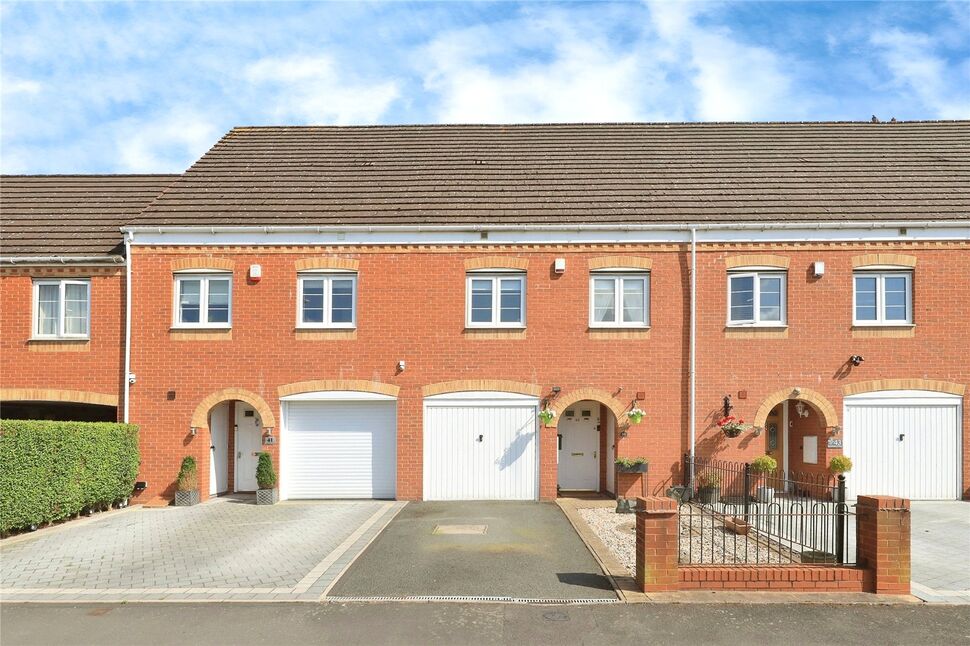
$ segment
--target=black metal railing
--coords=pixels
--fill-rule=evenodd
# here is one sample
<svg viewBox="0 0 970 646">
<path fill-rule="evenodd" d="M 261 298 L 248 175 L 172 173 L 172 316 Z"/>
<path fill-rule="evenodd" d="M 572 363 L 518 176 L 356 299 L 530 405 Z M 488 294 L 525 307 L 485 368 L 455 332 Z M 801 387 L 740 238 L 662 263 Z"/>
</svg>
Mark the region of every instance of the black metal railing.
<svg viewBox="0 0 970 646">
<path fill-rule="evenodd" d="M 855 562 L 854 545 L 849 539 L 854 516 L 846 503 L 845 477 L 819 473 L 788 473 L 778 470 L 768 473 L 755 473 L 750 464 L 688 456 L 684 460 L 684 485 L 680 490 L 680 562 L 721 564 L 818 563 L 850 564 Z"/>
</svg>

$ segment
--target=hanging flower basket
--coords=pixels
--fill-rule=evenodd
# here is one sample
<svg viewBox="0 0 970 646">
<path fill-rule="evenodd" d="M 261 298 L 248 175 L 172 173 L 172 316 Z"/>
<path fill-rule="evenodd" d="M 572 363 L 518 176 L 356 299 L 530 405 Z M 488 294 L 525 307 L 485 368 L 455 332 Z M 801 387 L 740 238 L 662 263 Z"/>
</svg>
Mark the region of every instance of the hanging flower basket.
<svg viewBox="0 0 970 646">
<path fill-rule="evenodd" d="M 547 408 L 542 410 L 538 413 L 539 419 L 542 421 L 543 425 L 548 425 L 556 416 L 556 411 Z"/>
<path fill-rule="evenodd" d="M 743 433 L 753 428 L 751 425 L 745 423 L 743 419 L 738 419 L 732 416 L 727 416 L 720 419 L 717 423 L 717 425 L 726 437 L 735 438 L 739 436 Z"/>
<path fill-rule="evenodd" d="M 639 424 L 642 420 L 646 412 L 638 407 L 634 407 L 634 408 L 626 412 L 626 416 L 631 424 Z"/>
</svg>

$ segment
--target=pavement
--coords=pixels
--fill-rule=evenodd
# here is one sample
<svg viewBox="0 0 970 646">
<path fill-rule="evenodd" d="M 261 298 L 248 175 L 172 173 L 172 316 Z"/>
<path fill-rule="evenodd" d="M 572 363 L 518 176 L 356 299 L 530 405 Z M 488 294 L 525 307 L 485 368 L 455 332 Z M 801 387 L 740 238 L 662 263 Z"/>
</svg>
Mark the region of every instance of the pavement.
<svg viewBox="0 0 970 646">
<path fill-rule="evenodd" d="M 423 502 L 408 504 L 329 592 L 330 598 L 428 598 L 580 600 L 612 603 L 618 600 L 610 582 L 560 509 L 553 503 L 517 502 Z"/>
<path fill-rule="evenodd" d="M 0 607 L 0 641 L 6 646 L 28 646 L 36 644 L 158 644 L 163 645 L 332 644 L 343 646 L 385 644 L 515 644 L 567 646 L 573 644 L 685 644 L 778 644 L 849 645 L 856 644 L 913 645 L 970 643 L 970 615 L 965 608 L 942 605 L 882 606 L 707 604 L 613 604 L 581 606 L 540 606 L 515 604 L 393 603 L 254 604 L 250 603 L 178 604 L 5 604 Z"/>
<path fill-rule="evenodd" d="M 0 597 L 5 601 L 177 601 L 216 600 L 317 601 L 326 590 L 406 503 L 371 501 L 288 502 L 260 507 L 248 498 L 219 498 L 194 507 L 136 508 L 111 513 L 7 539 L 0 543 Z"/>
<path fill-rule="evenodd" d="M 911 502 L 911 543 L 912 593 L 926 602 L 970 604 L 970 502 L 917 502 Z"/>
</svg>

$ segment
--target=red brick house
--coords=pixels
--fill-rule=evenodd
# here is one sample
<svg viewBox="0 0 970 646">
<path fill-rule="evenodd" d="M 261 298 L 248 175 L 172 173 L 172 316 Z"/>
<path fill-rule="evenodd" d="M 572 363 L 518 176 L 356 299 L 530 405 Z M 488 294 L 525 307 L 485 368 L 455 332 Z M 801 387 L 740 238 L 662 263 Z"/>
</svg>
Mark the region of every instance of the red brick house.
<svg viewBox="0 0 970 646">
<path fill-rule="evenodd" d="M 13 188 L 38 179 L 3 177 L 4 226 L 3 239 L 3 406 L 47 397 L 50 390 L 112 393 L 142 431 L 142 502 L 169 501 L 181 457 L 194 454 L 202 465 L 204 495 L 254 489 L 255 453 L 267 449 L 277 462 L 283 498 L 550 499 L 561 489 L 653 494 L 680 482 L 684 452 L 743 460 L 770 452 L 788 470 L 824 473 L 830 456 L 844 450 L 856 463 L 848 481 L 853 493 L 891 494 L 917 499 L 970 498 L 970 423 L 966 398 L 970 367 L 970 122 L 907 123 L 687 124 L 238 128 L 231 131 L 181 177 L 158 177 L 154 198 L 142 208 L 79 220 L 81 232 L 112 229 L 127 271 L 112 274 L 117 307 L 91 302 L 91 344 L 103 342 L 94 322 L 105 316 L 107 352 L 97 364 L 41 365 L 30 351 L 39 306 L 27 304 L 54 260 L 14 259 L 13 240 L 34 238 L 39 254 L 61 255 L 43 245 L 44 208 L 7 214 Z M 715 425 L 726 409 L 760 429 L 731 440 Z M 612 463 L 615 456 L 648 458 L 647 480 L 615 474 Z M 626 415 L 635 406 L 647 413 L 638 425 Z M 103 368 L 116 391 L 94 381 Z M 546 408 L 557 415 L 546 425 L 536 415 Z M 130 309 L 121 299 L 128 276 Z"/>
</svg>

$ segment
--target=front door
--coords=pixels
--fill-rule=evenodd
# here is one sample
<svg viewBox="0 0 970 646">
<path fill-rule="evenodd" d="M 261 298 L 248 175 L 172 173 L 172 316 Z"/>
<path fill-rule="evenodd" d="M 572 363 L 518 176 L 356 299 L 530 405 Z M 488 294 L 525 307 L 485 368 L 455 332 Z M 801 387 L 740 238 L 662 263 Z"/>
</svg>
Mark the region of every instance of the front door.
<svg viewBox="0 0 970 646">
<path fill-rule="evenodd" d="M 210 414 L 209 428 L 210 432 L 210 496 L 226 492 L 228 488 L 228 416 L 230 403 L 222 403 L 213 408 Z"/>
<path fill-rule="evenodd" d="M 259 454 L 261 450 L 261 428 L 258 413 L 249 405 L 243 402 L 236 402 L 235 420 L 236 424 L 235 440 L 236 456 L 235 481 L 235 491 L 240 492 L 254 491 L 257 489 L 256 472 Z"/>
<path fill-rule="evenodd" d="M 558 428 L 560 444 L 559 448 L 558 483 L 560 490 L 593 491 L 599 490 L 599 438 L 597 430 L 599 419 L 599 405 L 592 402 L 581 402 L 565 410 L 559 422 Z"/>
</svg>

